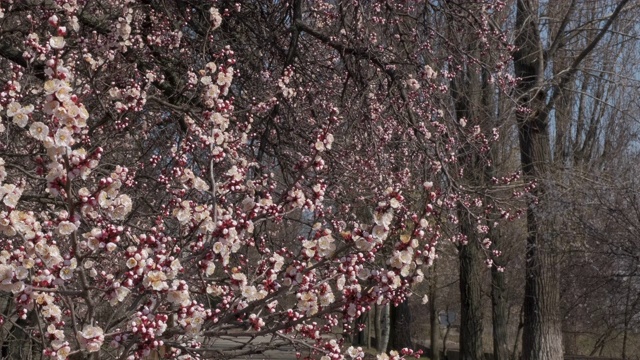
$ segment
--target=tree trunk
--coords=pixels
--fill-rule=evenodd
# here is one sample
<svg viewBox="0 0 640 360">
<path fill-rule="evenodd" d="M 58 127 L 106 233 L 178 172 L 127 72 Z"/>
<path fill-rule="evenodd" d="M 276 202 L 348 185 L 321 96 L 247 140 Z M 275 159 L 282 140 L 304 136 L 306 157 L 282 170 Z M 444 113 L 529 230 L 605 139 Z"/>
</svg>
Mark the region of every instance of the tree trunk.
<svg viewBox="0 0 640 360">
<path fill-rule="evenodd" d="M 524 309 L 523 354 L 525 360 L 562 360 L 562 341 L 561 322 L 559 314 L 559 295 L 558 266 L 552 238 L 544 224 L 542 209 L 544 202 L 542 184 L 538 183 L 536 188 L 531 195 L 536 198 L 530 201 L 527 211 L 527 227 L 528 233 L 526 246 L 525 289 Z M 536 176 L 536 167 L 548 161 L 549 149 L 549 139 L 545 123 L 535 118 L 533 122 L 525 121 L 521 123 L 520 132 L 520 142 L 523 170 L 526 180 L 531 181 L 535 179 L 542 180 Z"/>
<path fill-rule="evenodd" d="M 513 348 L 511 354 L 511 360 L 517 360 L 522 358 L 521 356 L 521 352 L 519 352 L 519 342 L 521 338 L 522 334 L 522 330 L 524 326 L 523 319 L 524 306 L 522 306 L 521 309 L 519 318 L 519 322 L 515 337 L 514 342 Z"/>
<path fill-rule="evenodd" d="M 435 262 L 432 268 L 430 285 L 429 294 L 429 299 L 430 329 L 430 356 L 431 360 L 440 360 L 439 341 L 439 337 L 440 329 L 438 320 L 437 303 L 438 300 L 437 295 L 437 276 L 435 267 L 436 265 Z"/>
<path fill-rule="evenodd" d="M 460 233 L 467 238 L 467 244 L 458 246 L 459 256 L 461 310 L 460 339 L 460 360 L 479 360 L 483 358 L 483 348 L 482 339 L 483 327 L 481 273 L 483 255 L 480 250 L 480 246 L 476 228 L 477 224 L 475 215 L 466 207 L 460 205 L 458 212 L 460 220 Z M 485 120 L 489 117 L 484 106 L 488 104 L 483 87 L 481 67 L 475 64 L 469 63 L 464 73 L 459 74 L 451 83 L 451 93 L 454 100 L 457 121 L 469 121 L 471 125 L 487 126 L 481 120 Z M 459 162 L 465 165 L 466 169 L 464 176 L 465 183 L 474 186 L 480 186 L 484 181 L 484 166 L 480 157 L 472 155 L 468 145 L 459 151 Z M 480 55 L 476 44 L 472 42 L 467 45 L 471 54 Z"/>
<path fill-rule="evenodd" d="M 411 314 L 408 299 L 403 302 L 390 308 L 390 317 L 391 329 L 389 339 L 388 350 L 395 350 L 399 351 L 404 348 L 413 348 L 410 329 L 411 321 Z"/>
<path fill-rule="evenodd" d="M 366 317 L 368 316 L 368 312 L 359 316 L 354 322 L 352 345 L 357 346 L 366 346 L 366 334 L 365 329 L 361 330 L 362 325 L 366 325 Z"/>
<path fill-rule="evenodd" d="M 558 268 L 553 245 L 553 239 L 545 222 L 545 183 L 547 172 L 547 165 L 551 161 L 547 114 L 545 110 L 546 96 L 542 86 L 544 78 L 544 60 L 537 19 L 537 3 L 533 0 L 517 0 L 516 27 L 517 36 L 515 42 L 518 49 L 514 55 L 514 67 L 516 76 L 521 79 L 518 85 L 518 104 L 520 109 L 516 112 L 519 128 L 519 137 L 521 161 L 525 181 L 537 181 L 536 185 L 531 191 L 527 209 L 527 238 L 526 249 L 523 348 L 523 360 L 563 360 L 561 321 L 559 314 L 559 293 Z"/>
<path fill-rule="evenodd" d="M 631 280 L 627 279 L 627 289 L 625 301 L 624 321 L 623 336 L 622 346 L 622 350 L 621 359 L 626 360 L 627 358 L 627 346 L 629 326 L 630 318 L 631 318 L 630 314 L 629 304 L 631 289 Z"/>
<path fill-rule="evenodd" d="M 462 210 L 462 215 L 460 219 L 461 229 L 462 234 L 466 235 L 468 240 L 468 244 L 459 246 L 461 312 L 460 321 L 460 359 L 465 360 L 482 360 L 484 355 L 482 340 L 483 329 L 482 296 L 481 278 L 482 268 L 480 245 L 475 233 L 474 221 L 472 221 L 471 215 Z"/>
<path fill-rule="evenodd" d="M 448 348 L 447 343 L 451 328 L 451 324 L 447 324 L 444 336 L 442 341 L 443 343 L 443 353 L 445 360 L 448 359 Z"/>
<path fill-rule="evenodd" d="M 376 349 L 378 353 L 386 352 L 387 347 L 389 340 L 390 329 L 389 312 L 390 304 L 386 304 L 384 305 L 376 305 L 376 318 L 375 322 L 376 330 Z"/>
<path fill-rule="evenodd" d="M 366 347 L 370 349 L 372 345 L 372 330 L 373 318 L 375 314 L 375 312 L 369 311 L 367 314 L 367 321 L 366 326 L 367 324 L 366 331 Z"/>
<path fill-rule="evenodd" d="M 498 270 L 498 266 L 502 266 L 501 259 L 494 257 L 493 262 L 494 265 L 491 270 L 491 286 L 492 316 L 493 338 L 493 350 L 494 360 L 509 360 L 508 337 L 508 312 L 506 296 L 506 285 L 504 272 Z M 490 237 L 492 241 L 492 249 L 499 249 L 501 241 L 500 236 L 496 230 L 492 229 L 490 232 Z"/>
</svg>

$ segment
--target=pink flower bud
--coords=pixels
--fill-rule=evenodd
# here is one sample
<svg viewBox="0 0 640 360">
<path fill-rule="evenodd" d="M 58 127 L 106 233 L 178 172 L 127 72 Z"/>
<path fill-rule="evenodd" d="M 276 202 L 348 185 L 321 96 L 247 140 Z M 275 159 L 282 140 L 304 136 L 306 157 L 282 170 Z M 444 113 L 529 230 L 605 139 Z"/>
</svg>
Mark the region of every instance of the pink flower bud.
<svg viewBox="0 0 640 360">
<path fill-rule="evenodd" d="M 56 16 L 55 14 L 50 17 L 49 17 L 48 21 L 51 26 L 57 26 L 58 22 L 59 18 L 58 20 L 57 14 Z"/>
</svg>

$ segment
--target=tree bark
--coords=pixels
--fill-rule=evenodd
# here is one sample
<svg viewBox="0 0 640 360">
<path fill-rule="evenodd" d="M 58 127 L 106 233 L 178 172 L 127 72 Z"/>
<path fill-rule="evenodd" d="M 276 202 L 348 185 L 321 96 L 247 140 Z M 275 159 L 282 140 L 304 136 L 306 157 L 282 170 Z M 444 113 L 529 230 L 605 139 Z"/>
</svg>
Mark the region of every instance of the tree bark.
<svg viewBox="0 0 640 360">
<path fill-rule="evenodd" d="M 376 349 L 379 354 L 386 351 L 389 340 L 390 329 L 389 312 L 390 304 L 386 304 L 384 305 L 376 305 L 376 318 L 375 322 L 376 330 Z"/>
<path fill-rule="evenodd" d="M 354 322 L 352 345 L 361 346 L 366 345 L 367 340 L 366 339 L 366 329 L 360 330 L 360 329 L 363 324 L 366 325 L 366 317 L 368 316 L 368 312 L 359 316 Z"/>
<path fill-rule="evenodd" d="M 429 305 L 428 303 L 430 318 L 430 356 L 431 360 L 440 360 L 440 350 L 439 337 L 440 329 L 438 320 L 437 303 L 438 299 L 437 284 L 436 265 L 435 262 L 432 268 L 429 295 Z"/>
<path fill-rule="evenodd" d="M 500 265 L 499 259 L 494 258 L 494 265 L 491 270 L 491 286 L 492 316 L 493 338 L 493 350 L 494 360 L 509 360 L 508 337 L 508 316 L 506 300 L 506 285 L 504 272 L 497 270 Z M 493 246 L 498 248 L 499 236 L 496 236 L 494 229 L 491 237 Z"/>
<path fill-rule="evenodd" d="M 537 3 L 533 0 L 518 0 L 516 18 L 516 41 L 517 50 L 514 55 L 514 67 L 516 76 L 521 79 L 518 85 L 518 102 L 519 108 L 516 115 L 518 121 L 521 162 L 525 181 L 537 181 L 536 186 L 531 190 L 527 210 L 527 234 L 526 252 L 523 345 L 523 360 L 562 360 L 563 356 L 561 322 L 559 311 L 559 294 L 558 267 L 555 255 L 552 235 L 545 224 L 545 196 L 544 182 L 547 176 L 547 165 L 551 159 L 548 126 L 548 114 L 545 110 L 546 104 L 546 94 L 542 86 L 544 78 L 544 59 L 537 18 Z"/>
<path fill-rule="evenodd" d="M 367 318 L 366 325 L 367 325 L 366 330 L 366 347 L 370 349 L 372 345 L 372 332 L 373 318 L 375 314 L 375 310 L 374 312 L 369 311 L 367 314 Z"/>
<path fill-rule="evenodd" d="M 388 350 L 395 350 L 399 351 L 404 348 L 413 348 L 410 329 L 411 321 L 411 314 L 408 299 L 396 306 L 391 306 L 390 311 L 390 317 L 391 329 L 389 339 Z"/>
<path fill-rule="evenodd" d="M 484 355 L 482 339 L 483 329 L 482 296 L 481 278 L 482 268 L 480 245 L 478 240 L 475 235 L 474 224 L 470 215 L 463 210 L 460 221 L 462 234 L 467 235 L 468 243 L 459 247 L 460 283 L 461 308 L 460 325 L 460 359 L 465 360 L 482 360 Z"/>
<path fill-rule="evenodd" d="M 458 210 L 458 215 L 460 219 L 460 233 L 467 238 L 467 244 L 458 246 L 461 306 L 460 342 L 460 360 L 478 360 L 483 359 L 483 345 L 482 341 L 483 327 L 481 274 L 482 270 L 482 260 L 484 256 L 480 250 L 480 244 L 476 228 L 477 224 L 476 217 L 468 208 L 461 204 Z M 481 121 L 487 118 L 485 106 L 487 101 L 483 87 L 481 67 L 470 63 L 464 72 L 458 75 L 451 83 L 451 91 L 455 106 L 456 118 L 458 122 L 464 120 L 474 125 L 487 126 Z M 459 153 L 459 161 L 466 166 L 464 178 L 465 182 L 473 186 L 478 186 L 484 183 L 484 165 L 479 156 L 471 155 L 467 144 Z M 479 52 L 474 43 L 469 43 L 469 52 L 479 56 Z"/>
</svg>

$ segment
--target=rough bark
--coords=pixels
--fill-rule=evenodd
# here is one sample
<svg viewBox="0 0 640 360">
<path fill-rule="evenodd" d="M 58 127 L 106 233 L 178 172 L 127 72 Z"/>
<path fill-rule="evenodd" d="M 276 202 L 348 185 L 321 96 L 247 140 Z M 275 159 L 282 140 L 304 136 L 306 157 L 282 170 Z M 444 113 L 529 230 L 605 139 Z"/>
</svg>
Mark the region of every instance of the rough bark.
<svg viewBox="0 0 640 360">
<path fill-rule="evenodd" d="M 438 299 L 437 284 L 437 277 L 435 269 L 436 264 L 433 265 L 433 270 L 431 274 L 431 279 L 429 293 L 429 299 L 430 329 L 430 356 L 431 360 L 440 360 L 440 351 L 439 337 L 440 329 L 438 320 L 437 303 Z"/>
<path fill-rule="evenodd" d="M 545 94 L 542 85 L 544 78 L 544 59 L 537 19 L 537 3 L 533 0 L 518 0 L 516 19 L 516 45 L 518 49 L 514 55 L 515 75 L 521 79 L 518 86 L 518 104 L 520 108 L 516 115 L 518 120 L 521 163 L 525 181 L 537 181 L 537 185 L 531 192 L 527 209 L 527 231 L 525 278 L 524 320 L 522 352 L 524 360 L 561 360 L 563 356 L 561 321 L 559 313 L 559 294 L 558 267 L 553 245 L 553 239 L 546 226 L 544 213 L 545 199 L 544 181 L 547 176 L 547 165 L 551 159 L 550 143 L 548 128 L 548 114 L 545 110 Z"/>
<path fill-rule="evenodd" d="M 508 337 L 508 312 L 506 294 L 506 282 L 504 272 L 498 270 L 497 266 L 501 266 L 500 258 L 493 258 L 494 266 L 491 270 L 491 285 L 492 317 L 493 339 L 493 350 L 494 360 L 509 360 Z M 491 234 L 492 243 L 495 248 L 499 248 L 499 237 L 493 230 Z"/>
<path fill-rule="evenodd" d="M 474 234 L 474 223 L 467 213 L 460 220 L 462 233 L 468 235 L 468 244 L 459 247 L 460 281 L 461 308 L 460 325 L 460 359 L 465 360 L 479 360 L 483 359 L 483 346 L 482 342 L 483 326 L 482 299 L 482 288 L 481 284 L 482 264 L 480 257 L 483 255 L 480 249 L 479 241 Z"/>
<path fill-rule="evenodd" d="M 366 328 L 361 331 L 359 330 L 362 325 L 366 325 L 366 318 L 369 314 L 363 314 L 357 318 L 354 325 L 354 334 L 352 343 L 355 345 L 361 346 L 366 345 Z"/>
<path fill-rule="evenodd" d="M 366 330 L 366 347 L 371 349 L 372 345 L 372 332 L 373 318 L 375 314 L 375 310 L 374 312 L 369 311 L 367 314 L 367 318 L 366 325 L 367 325 Z"/>
<path fill-rule="evenodd" d="M 375 322 L 376 330 L 376 349 L 378 353 L 385 352 L 389 341 L 390 328 L 389 309 L 390 308 L 389 304 L 381 305 L 376 306 L 376 318 Z"/>
<path fill-rule="evenodd" d="M 388 350 L 395 350 L 399 351 L 404 348 L 413 348 L 410 329 L 411 323 L 411 314 L 408 299 L 396 306 L 390 306 L 390 317 L 391 329 L 389 339 Z"/>
</svg>

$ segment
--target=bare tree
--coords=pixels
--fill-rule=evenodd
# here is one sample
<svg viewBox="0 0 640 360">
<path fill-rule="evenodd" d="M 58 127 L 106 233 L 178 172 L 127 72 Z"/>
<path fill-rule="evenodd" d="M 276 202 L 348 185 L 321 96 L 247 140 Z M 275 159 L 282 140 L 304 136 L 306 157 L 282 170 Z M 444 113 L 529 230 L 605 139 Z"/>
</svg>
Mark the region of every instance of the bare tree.
<svg viewBox="0 0 640 360">
<path fill-rule="evenodd" d="M 593 35 L 575 55 L 567 61 L 564 69 L 555 71 L 550 83 L 547 78 L 549 59 L 571 39 L 568 27 L 578 1 L 572 1 L 564 11 L 564 18 L 550 38 L 549 46 L 544 46 L 541 38 L 542 26 L 539 16 L 540 3 L 532 0 L 518 0 L 516 5 L 515 44 L 517 48 L 514 54 L 514 67 L 516 76 L 520 79 L 517 94 L 520 148 L 523 173 L 527 181 L 537 181 L 532 189 L 527 211 L 527 237 L 523 345 L 523 355 L 525 360 L 544 359 L 561 359 L 563 355 L 562 333 L 560 313 L 560 295 L 558 274 L 557 244 L 553 231 L 553 223 L 548 209 L 549 203 L 548 198 L 552 193 L 550 186 L 552 155 L 549 130 L 550 113 L 562 99 L 563 90 L 573 79 L 586 57 L 591 54 L 609 30 L 629 1 L 623 0 L 611 5 L 611 13 L 599 19 L 601 26 L 595 30 L 585 32 Z"/>
</svg>

